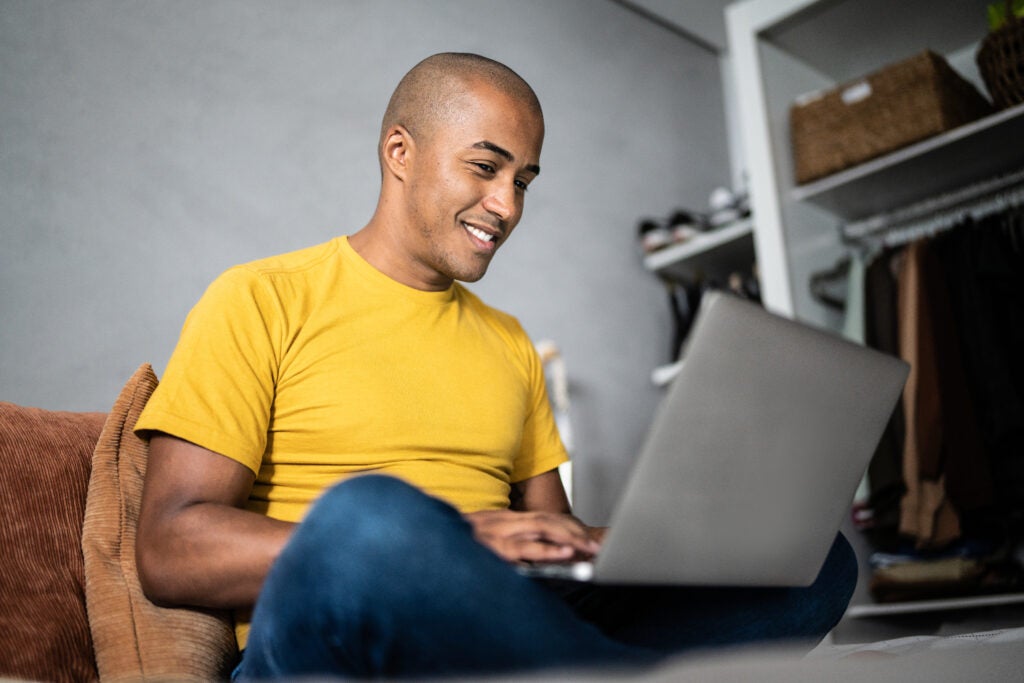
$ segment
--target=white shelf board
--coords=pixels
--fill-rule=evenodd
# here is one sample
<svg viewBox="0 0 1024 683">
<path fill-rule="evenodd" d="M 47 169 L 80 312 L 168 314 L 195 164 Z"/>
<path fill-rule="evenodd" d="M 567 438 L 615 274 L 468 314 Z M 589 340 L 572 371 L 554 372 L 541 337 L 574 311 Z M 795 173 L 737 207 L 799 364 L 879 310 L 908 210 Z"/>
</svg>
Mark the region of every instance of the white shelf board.
<svg viewBox="0 0 1024 683">
<path fill-rule="evenodd" d="M 846 220 L 857 220 L 937 195 L 985 178 L 1024 167 L 1024 104 L 1005 110 L 813 182 L 794 188 L 790 197 L 796 201 L 807 201 L 825 209 Z"/>
<path fill-rule="evenodd" d="M 848 608 L 845 617 L 856 618 L 882 617 L 905 614 L 915 614 L 940 611 L 956 610 L 1005 605 L 1024 603 L 1024 593 L 1005 594 L 904 602 L 900 603 L 855 605 Z"/>
<path fill-rule="evenodd" d="M 690 274 L 706 268 L 711 270 L 734 267 L 737 260 L 749 255 L 751 263 L 753 259 L 753 220 L 745 219 L 701 234 L 686 241 L 663 248 L 644 257 L 644 266 L 651 271 L 661 273 L 677 273 Z"/>
<path fill-rule="evenodd" d="M 918 0 L 823 0 L 810 3 L 766 27 L 762 34 L 764 38 L 834 81 L 842 82 L 861 77 L 891 63 L 902 60 L 928 48 L 943 55 L 962 49 L 980 41 L 988 31 L 985 2 Z"/>
</svg>

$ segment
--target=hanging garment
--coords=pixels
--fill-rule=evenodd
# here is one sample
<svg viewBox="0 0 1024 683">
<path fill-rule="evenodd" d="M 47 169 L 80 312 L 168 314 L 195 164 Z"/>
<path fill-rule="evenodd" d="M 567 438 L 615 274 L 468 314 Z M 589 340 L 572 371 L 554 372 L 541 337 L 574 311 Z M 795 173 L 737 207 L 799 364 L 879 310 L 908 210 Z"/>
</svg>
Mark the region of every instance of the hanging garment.
<svg viewBox="0 0 1024 683">
<path fill-rule="evenodd" d="M 900 532 L 916 537 L 918 547 L 941 547 L 959 536 L 961 528 L 959 512 L 988 507 L 993 501 L 989 461 L 980 436 L 961 358 L 960 345 L 940 261 L 929 241 L 916 241 L 908 247 L 899 282 L 900 336 L 901 355 L 913 365 L 903 400 L 907 427 L 903 456 L 903 471 L 907 492 L 901 502 Z"/>
<path fill-rule="evenodd" d="M 869 491 L 868 503 L 864 511 L 866 518 L 859 527 L 876 548 L 894 549 L 900 544 L 899 529 L 900 501 L 905 491 L 902 472 L 902 457 L 905 428 L 902 401 L 896 405 L 869 465 L 867 476 Z M 902 250 L 887 250 L 874 258 L 867 267 L 864 277 L 865 314 L 864 319 L 864 336 L 866 345 L 894 356 L 899 356 L 896 275 L 901 262 Z"/>
<path fill-rule="evenodd" d="M 941 472 L 942 419 L 938 383 L 938 369 L 932 342 L 932 321 L 922 282 L 922 260 L 925 250 L 923 241 L 916 241 L 907 248 L 900 274 L 898 292 L 900 356 L 912 365 L 902 397 L 907 426 L 903 450 L 903 479 L 907 489 L 901 501 L 900 533 L 916 538 L 919 547 L 941 546 L 957 538 L 960 532 L 958 516 L 945 496 Z"/>
<path fill-rule="evenodd" d="M 676 281 L 665 280 L 665 285 L 668 291 L 670 311 L 672 315 L 673 325 L 673 336 L 669 352 L 669 360 L 674 361 L 678 360 L 680 351 L 688 335 L 696 316 L 702 296 L 702 289 L 699 285 Z"/>
<path fill-rule="evenodd" d="M 942 261 L 957 327 L 961 332 L 962 351 L 969 389 L 977 407 L 978 423 L 993 469 L 996 501 L 1005 513 L 1024 511 L 1024 352 L 1024 251 L 1024 242 L 1021 238 L 1024 209 L 1016 207 L 977 221 L 967 220 L 963 226 L 937 238 L 934 242 Z"/>
</svg>

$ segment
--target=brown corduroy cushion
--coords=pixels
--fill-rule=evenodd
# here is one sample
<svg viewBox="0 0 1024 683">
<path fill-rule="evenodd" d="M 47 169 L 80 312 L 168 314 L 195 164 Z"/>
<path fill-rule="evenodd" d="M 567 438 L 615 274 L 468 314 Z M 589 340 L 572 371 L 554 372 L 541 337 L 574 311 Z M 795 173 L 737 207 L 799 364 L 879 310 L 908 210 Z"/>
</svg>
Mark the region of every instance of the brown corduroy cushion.
<svg viewBox="0 0 1024 683">
<path fill-rule="evenodd" d="M 83 559 L 79 547 L 92 452 L 106 416 L 101 413 L 56 412 L 0 402 L 0 677 L 55 681 L 89 681 L 97 678 L 86 612 Z"/>
<path fill-rule="evenodd" d="M 143 364 L 126 384 L 111 411 L 95 450 L 82 535 L 88 614 L 99 673 L 102 680 L 213 680 L 226 678 L 239 655 L 229 615 L 192 609 L 157 607 L 144 596 L 137 574 L 135 560 L 136 529 L 149 445 L 131 431 L 158 382 L 150 365 Z"/>
</svg>

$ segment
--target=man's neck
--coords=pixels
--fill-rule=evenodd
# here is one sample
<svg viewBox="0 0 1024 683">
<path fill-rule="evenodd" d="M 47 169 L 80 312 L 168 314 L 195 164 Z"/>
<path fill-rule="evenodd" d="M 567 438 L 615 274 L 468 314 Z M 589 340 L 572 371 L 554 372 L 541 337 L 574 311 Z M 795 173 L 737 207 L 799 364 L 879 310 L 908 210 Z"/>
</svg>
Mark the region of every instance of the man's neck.
<svg viewBox="0 0 1024 683">
<path fill-rule="evenodd" d="M 407 256 L 401 242 L 398 230 L 391 229 L 376 216 L 366 226 L 348 238 L 348 242 L 355 252 L 376 269 L 393 280 L 407 286 L 424 291 L 443 291 L 452 286 L 453 280 L 433 271 L 427 272 L 426 268 Z"/>
</svg>

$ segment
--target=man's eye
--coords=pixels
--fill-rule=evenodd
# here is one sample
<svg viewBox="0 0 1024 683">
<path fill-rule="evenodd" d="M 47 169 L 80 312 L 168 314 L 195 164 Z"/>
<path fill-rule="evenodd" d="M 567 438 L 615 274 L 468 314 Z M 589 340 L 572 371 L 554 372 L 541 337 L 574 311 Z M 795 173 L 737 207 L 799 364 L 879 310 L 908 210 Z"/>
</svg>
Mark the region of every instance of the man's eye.
<svg viewBox="0 0 1024 683">
<path fill-rule="evenodd" d="M 475 162 L 476 166 L 485 172 L 491 174 L 495 173 L 495 168 L 488 164 L 481 162 Z"/>
<path fill-rule="evenodd" d="M 528 184 L 524 181 L 518 179 L 514 181 L 517 188 L 524 192 L 528 191 Z"/>
</svg>

